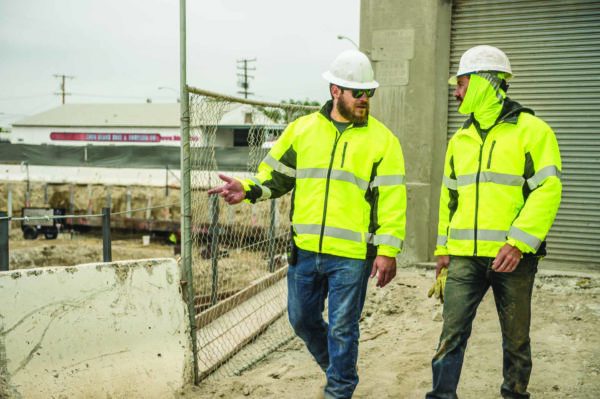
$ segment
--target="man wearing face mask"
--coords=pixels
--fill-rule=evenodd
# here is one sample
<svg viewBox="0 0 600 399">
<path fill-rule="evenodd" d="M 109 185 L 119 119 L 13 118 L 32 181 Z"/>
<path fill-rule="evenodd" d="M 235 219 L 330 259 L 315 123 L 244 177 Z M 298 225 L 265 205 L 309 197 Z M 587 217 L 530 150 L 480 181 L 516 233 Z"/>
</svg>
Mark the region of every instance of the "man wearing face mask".
<svg viewBox="0 0 600 399">
<path fill-rule="evenodd" d="M 454 95 L 460 105 L 459 112 L 469 117 L 448 143 L 440 200 L 438 234 L 436 251 L 437 259 L 436 278 L 447 278 L 443 295 L 443 326 L 438 348 L 432 360 L 433 388 L 425 398 L 455 398 L 467 342 L 478 305 L 491 285 L 502 333 L 503 363 L 503 382 L 499 390 L 503 398 L 530 398 L 527 389 L 532 367 L 530 343 L 531 295 L 539 258 L 545 255 L 545 239 L 557 213 L 561 196 L 561 161 L 558 144 L 552 129 L 532 111 L 507 97 L 507 80 L 513 76 L 508 57 L 498 48 L 483 45 L 468 49 L 461 58 L 458 73 L 448 81 L 456 86 Z"/>
<path fill-rule="evenodd" d="M 405 232 L 406 193 L 403 155 L 398 138 L 380 122 L 369 115 L 369 101 L 378 86 L 369 59 L 360 51 L 350 50 L 339 54 L 323 77 L 329 82 L 330 100 L 318 112 L 298 118 L 288 126 L 260 165 L 254 178 L 240 181 L 220 174 L 226 185 L 210 190 L 208 194 L 219 194 L 231 205 L 245 200 L 251 203 L 281 196 L 293 189 L 291 213 L 292 235 L 288 274 L 288 314 L 291 325 L 328 378 L 323 394 L 327 398 L 351 398 L 358 381 L 356 366 L 358 353 L 359 321 L 365 298 L 368 278 L 377 276 L 377 287 L 384 287 L 396 274 L 396 256 L 401 250 Z M 328 299 L 328 323 L 323 320 L 324 302 Z"/>
</svg>

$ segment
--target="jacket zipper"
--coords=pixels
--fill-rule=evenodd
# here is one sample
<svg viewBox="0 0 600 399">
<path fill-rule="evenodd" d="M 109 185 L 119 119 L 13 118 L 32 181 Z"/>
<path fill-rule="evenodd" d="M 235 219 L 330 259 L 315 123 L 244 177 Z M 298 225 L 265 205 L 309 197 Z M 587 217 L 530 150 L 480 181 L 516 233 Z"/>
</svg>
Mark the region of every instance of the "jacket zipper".
<svg viewBox="0 0 600 399">
<path fill-rule="evenodd" d="M 485 139 L 482 139 L 482 143 L 480 146 L 479 157 L 478 170 L 476 176 L 475 210 L 474 231 L 474 249 L 473 256 L 477 256 L 477 242 L 478 220 L 478 214 L 479 192 L 479 186 L 482 163 L 482 158 L 483 148 L 485 143 Z M 505 115 L 487 130 L 485 137 L 486 138 L 488 137 L 492 129 L 504 122 L 505 119 L 513 113 L 509 113 Z M 493 149 L 495 145 L 496 141 L 494 140 L 491 147 L 488 162 L 488 169 L 491 164 L 491 158 Z M 475 127 L 481 138 L 481 133 L 476 125 Z"/>
<path fill-rule="evenodd" d="M 478 170 L 476 176 L 476 182 L 475 205 L 475 209 L 474 232 L 474 251 L 473 256 L 477 256 L 477 242 L 478 220 L 478 213 L 479 191 L 479 185 L 481 169 L 482 158 L 483 148 L 485 142 L 484 140 L 480 146 L 479 157 Z"/>
<path fill-rule="evenodd" d="M 343 168 L 344 164 L 346 151 L 348 144 L 348 142 L 345 142 L 344 144 L 341 163 L 341 168 Z"/>
<path fill-rule="evenodd" d="M 495 139 L 492 143 L 489 154 L 488 158 L 487 169 L 490 169 L 491 165 L 492 157 L 493 150 L 496 143 L 496 141 Z"/>
<path fill-rule="evenodd" d="M 486 133 L 485 138 L 482 138 L 482 142 L 480 146 L 479 156 L 478 169 L 476 176 L 475 210 L 474 231 L 474 251 L 473 256 L 477 256 L 478 221 L 479 199 L 479 187 L 482 164 L 482 156 L 486 138 L 488 137 L 492 129 L 500 124 L 504 121 L 504 117 L 489 128 Z M 492 143 L 490 150 L 488 162 L 488 170 L 490 168 L 492 152 L 496 142 L 496 139 Z M 475 127 L 481 137 L 483 136 L 476 125 Z"/>
<path fill-rule="evenodd" d="M 327 211 L 328 197 L 330 182 L 330 178 L 334 160 L 337 145 L 342 133 L 339 133 L 336 128 L 336 137 L 332 151 L 326 179 L 326 186 L 324 204 L 323 215 L 322 219 L 321 230 L 319 240 L 319 253 L 322 253 L 322 248 L 326 218 Z"/>
</svg>

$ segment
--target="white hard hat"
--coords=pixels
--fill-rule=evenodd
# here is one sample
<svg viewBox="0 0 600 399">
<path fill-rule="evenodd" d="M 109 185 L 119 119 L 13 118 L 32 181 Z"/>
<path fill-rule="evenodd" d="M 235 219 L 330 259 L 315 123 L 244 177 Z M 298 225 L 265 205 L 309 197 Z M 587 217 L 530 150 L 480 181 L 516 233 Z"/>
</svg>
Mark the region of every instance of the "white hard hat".
<svg viewBox="0 0 600 399">
<path fill-rule="evenodd" d="M 450 77 L 448 81 L 450 84 L 455 85 L 457 81 L 457 77 L 481 71 L 492 71 L 503 72 L 507 74 L 507 79 L 512 78 L 512 72 L 509 60 L 505 53 L 495 47 L 487 45 L 480 45 L 471 48 L 464 52 L 460 60 L 458 70 L 455 76 Z"/>
<path fill-rule="evenodd" d="M 323 78 L 332 84 L 345 88 L 358 89 L 374 89 L 379 87 L 379 83 L 374 80 L 374 73 L 370 62 L 366 55 L 359 51 L 355 50 L 346 50 L 336 57 L 330 67 L 330 69 L 322 74 Z"/>
</svg>

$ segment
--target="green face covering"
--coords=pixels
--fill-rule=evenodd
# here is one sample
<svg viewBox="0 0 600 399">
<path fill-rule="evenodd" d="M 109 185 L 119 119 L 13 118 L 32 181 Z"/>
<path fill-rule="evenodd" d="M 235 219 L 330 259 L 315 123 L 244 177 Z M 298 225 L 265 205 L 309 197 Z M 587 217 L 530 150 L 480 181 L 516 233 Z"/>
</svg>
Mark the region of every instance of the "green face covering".
<svg viewBox="0 0 600 399">
<path fill-rule="evenodd" d="M 491 127 L 499 116 L 506 93 L 500 87 L 503 78 L 496 73 L 484 72 L 475 73 L 470 75 L 469 84 L 464 99 L 460 106 L 458 111 L 463 114 L 473 114 L 482 129 L 487 129 Z"/>
</svg>

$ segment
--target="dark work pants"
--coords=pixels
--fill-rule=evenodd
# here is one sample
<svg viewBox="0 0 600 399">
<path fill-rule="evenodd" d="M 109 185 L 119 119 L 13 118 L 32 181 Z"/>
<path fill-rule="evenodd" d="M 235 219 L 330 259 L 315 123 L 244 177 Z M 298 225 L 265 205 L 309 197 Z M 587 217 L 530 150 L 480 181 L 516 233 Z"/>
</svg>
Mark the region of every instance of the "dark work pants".
<svg viewBox="0 0 600 399">
<path fill-rule="evenodd" d="M 426 395 L 426 399 L 457 398 L 456 391 L 460 376 L 465 350 L 477 309 L 489 287 L 492 287 L 502 332 L 503 364 L 503 382 L 501 386 L 501 395 L 505 398 L 530 398 L 527 389 L 532 367 L 530 343 L 531 295 L 538 262 L 537 258 L 523 258 L 514 271 L 510 273 L 497 273 L 490 268 L 493 258 L 479 257 L 457 257 L 451 256 L 444 296 L 443 326 L 438 349 L 432 360 L 433 382 L 433 390 Z"/>
</svg>

